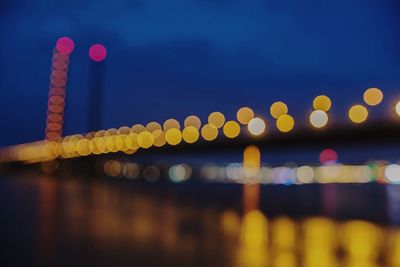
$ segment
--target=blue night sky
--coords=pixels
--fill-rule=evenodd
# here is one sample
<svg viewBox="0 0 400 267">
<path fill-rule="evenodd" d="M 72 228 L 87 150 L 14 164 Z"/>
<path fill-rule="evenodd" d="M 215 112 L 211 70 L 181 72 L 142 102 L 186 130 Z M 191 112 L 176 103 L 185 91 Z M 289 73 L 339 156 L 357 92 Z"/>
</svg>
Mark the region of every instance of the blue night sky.
<svg viewBox="0 0 400 267">
<path fill-rule="evenodd" d="M 28 0 L 20 1 L 2 0 L 0 4 L 1 35 L 0 50 L 0 118 L 1 124 L 0 145 L 43 139 L 52 50 L 58 37 L 68 36 L 74 39 L 76 47 L 71 59 L 67 102 L 65 135 L 88 131 L 89 80 L 91 63 L 88 57 L 88 49 L 92 43 L 102 43 L 108 48 L 108 56 L 105 62 L 104 93 L 102 121 L 102 128 L 116 127 L 155 120 L 160 121 L 173 117 L 183 120 L 187 115 L 198 114 L 204 120 L 211 111 L 223 111 L 228 118 L 233 118 L 237 109 L 244 104 L 253 107 L 258 114 L 266 115 L 270 104 L 277 99 L 288 103 L 290 113 L 302 122 L 310 110 L 313 96 L 323 93 L 331 96 L 334 104 L 332 113 L 339 120 L 345 117 L 347 106 L 362 100 L 362 92 L 369 87 L 380 87 L 385 93 L 387 106 L 400 92 L 400 2 L 396 0 L 302 0 L 144 0 L 104 1 L 96 0 L 58 1 Z M 384 116 L 384 107 L 376 109 L 376 116 Z"/>
</svg>

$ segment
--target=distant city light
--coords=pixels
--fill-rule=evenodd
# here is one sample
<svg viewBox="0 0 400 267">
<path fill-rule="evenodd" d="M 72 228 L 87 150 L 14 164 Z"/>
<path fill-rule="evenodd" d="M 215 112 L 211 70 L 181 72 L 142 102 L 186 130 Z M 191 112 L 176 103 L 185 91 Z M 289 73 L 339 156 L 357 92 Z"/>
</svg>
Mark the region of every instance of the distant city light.
<svg viewBox="0 0 400 267">
<path fill-rule="evenodd" d="M 184 124 L 185 127 L 192 126 L 199 130 L 201 127 L 201 122 L 200 118 L 194 115 L 191 115 L 189 116 L 185 119 Z"/>
<path fill-rule="evenodd" d="M 291 131 L 294 127 L 295 122 L 294 121 L 293 117 L 289 115 L 286 114 L 284 115 L 279 116 L 276 122 L 276 125 L 279 131 L 283 132 L 287 132 Z"/>
<path fill-rule="evenodd" d="M 368 117 L 368 109 L 361 105 L 355 105 L 350 108 L 348 113 L 349 119 L 353 122 L 358 124 L 364 122 Z"/>
<path fill-rule="evenodd" d="M 254 118 L 254 113 L 252 109 L 248 107 L 243 107 L 239 109 L 237 113 L 237 119 L 241 124 L 246 125 L 248 124 L 250 120 Z"/>
<path fill-rule="evenodd" d="M 218 134 L 218 128 L 215 126 L 211 124 L 207 124 L 203 126 L 201 130 L 201 136 L 202 136 L 204 140 L 209 141 L 215 140 L 217 138 Z"/>
<path fill-rule="evenodd" d="M 199 131 L 196 127 L 192 126 L 188 126 L 186 127 L 185 127 L 182 134 L 183 136 L 183 140 L 187 143 L 195 143 L 199 138 Z"/>
<path fill-rule="evenodd" d="M 395 106 L 395 111 L 398 116 L 400 116 L 400 101 L 398 101 Z"/>
<path fill-rule="evenodd" d="M 163 125 L 163 129 L 166 133 L 166 131 L 173 128 L 180 129 L 180 123 L 175 119 L 169 119 L 165 121 Z"/>
<path fill-rule="evenodd" d="M 286 104 L 283 102 L 279 101 L 274 103 L 273 103 L 270 108 L 270 113 L 273 118 L 278 119 L 279 117 L 288 113 L 288 108 Z"/>
<path fill-rule="evenodd" d="M 240 133 L 240 125 L 235 121 L 231 120 L 231 121 L 226 122 L 223 128 L 223 132 L 225 136 L 229 138 L 233 138 L 237 137 Z"/>
<path fill-rule="evenodd" d="M 322 164 L 327 165 L 335 164 L 337 162 L 338 158 L 337 152 L 335 150 L 331 149 L 326 149 L 322 150 L 319 156 L 319 159 Z"/>
<path fill-rule="evenodd" d="M 156 131 L 155 129 L 152 133 L 154 140 L 154 146 L 159 147 L 161 147 L 165 145 L 166 143 L 165 134 L 162 130 L 158 129 Z"/>
<path fill-rule="evenodd" d="M 67 37 L 62 37 L 58 39 L 56 43 L 56 48 L 58 52 L 65 54 L 69 54 L 73 52 L 75 46 L 74 42 L 71 38 Z"/>
<path fill-rule="evenodd" d="M 396 164 L 391 164 L 386 167 L 384 173 L 385 173 L 385 177 L 391 182 L 399 183 L 400 181 L 400 165 Z"/>
<path fill-rule="evenodd" d="M 213 125 L 218 128 L 224 127 L 223 126 L 225 122 L 225 116 L 220 112 L 212 112 L 208 117 L 208 123 Z"/>
<path fill-rule="evenodd" d="M 137 137 L 137 142 L 139 146 L 146 149 L 150 147 L 154 144 L 154 139 L 153 134 L 147 131 L 142 131 L 144 132 L 139 133 Z"/>
<path fill-rule="evenodd" d="M 328 96 L 324 95 L 318 95 L 313 101 L 313 108 L 316 110 L 321 110 L 325 112 L 329 111 L 331 107 L 332 104 L 330 99 Z"/>
<path fill-rule="evenodd" d="M 383 99 L 383 94 L 381 90 L 377 88 L 368 88 L 364 93 L 363 98 L 365 103 L 371 106 L 375 106 L 381 103 Z"/>
<path fill-rule="evenodd" d="M 256 117 L 256 118 L 251 119 L 248 125 L 248 129 L 251 134 L 255 136 L 257 136 L 261 135 L 265 132 L 266 128 L 266 125 L 264 120 L 260 118 Z"/>
<path fill-rule="evenodd" d="M 181 143 L 182 139 L 182 134 L 180 130 L 176 128 L 170 128 L 172 129 L 168 129 L 165 134 L 165 138 L 168 144 L 172 145 L 176 145 L 180 143 Z"/>
<path fill-rule="evenodd" d="M 100 62 L 104 60 L 105 59 L 107 55 L 107 51 L 104 45 L 100 44 L 95 44 L 91 46 L 89 50 L 89 56 L 92 60 L 96 62 Z"/>
<path fill-rule="evenodd" d="M 312 126 L 316 128 L 322 128 L 327 125 L 328 121 L 328 117 L 327 113 L 321 110 L 314 110 L 310 115 L 309 120 Z"/>
<path fill-rule="evenodd" d="M 140 124 L 136 124 L 131 127 L 131 132 L 135 133 L 139 133 L 138 134 L 144 131 L 146 131 L 146 127 Z"/>
<path fill-rule="evenodd" d="M 161 125 L 157 122 L 149 122 L 146 126 L 147 131 L 152 132 L 154 132 L 156 130 L 160 130 L 162 129 Z"/>
</svg>

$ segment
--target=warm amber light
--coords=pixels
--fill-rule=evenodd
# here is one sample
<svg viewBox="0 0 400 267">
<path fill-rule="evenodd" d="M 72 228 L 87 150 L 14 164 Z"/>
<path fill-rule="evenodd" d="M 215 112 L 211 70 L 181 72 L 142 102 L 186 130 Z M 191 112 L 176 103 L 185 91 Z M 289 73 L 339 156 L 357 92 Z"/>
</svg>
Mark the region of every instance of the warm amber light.
<svg viewBox="0 0 400 267">
<path fill-rule="evenodd" d="M 365 121 L 368 117 L 368 111 L 364 106 L 360 105 L 355 105 L 351 107 L 348 113 L 348 115 L 351 121 L 355 123 L 361 123 Z"/>
<path fill-rule="evenodd" d="M 223 132 L 225 136 L 229 138 L 233 138 L 237 137 L 240 133 L 240 125 L 235 121 L 229 121 L 227 122 L 226 122 L 223 128 Z"/>
<path fill-rule="evenodd" d="M 400 101 L 398 101 L 395 106 L 395 111 L 398 116 L 400 116 Z"/>
<path fill-rule="evenodd" d="M 146 126 L 147 131 L 152 132 L 154 132 L 156 130 L 161 130 L 162 128 L 160 124 L 156 122 L 149 122 Z"/>
<path fill-rule="evenodd" d="M 170 129 L 176 128 L 174 129 L 180 129 L 180 123 L 175 119 L 169 119 L 165 121 L 163 125 L 163 128 L 165 132 Z"/>
<path fill-rule="evenodd" d="M 286 114 L 284 115 L 279 116 L 276 122 L 276 125 L 279 131 L 283 132 L 287 132 L 291 131 L 294 127 L 295 122 L 294 121 L 293 117 L 289 115 Z"/>
<path fill-rule="evenodd" d="M 201 122 L 200 118 L 194 115 L 190 115 L 192 116 L 189 116 L 185 119 L 184 124 L 185 127 L 193 126 L 194 127 L 197 129 L 200 129 L 201 127 Z"/>
<path fill-rule="evenodd" d="M 283 102 L 280 101 L 273 103 L 270 108 L 270 113 L 272 117 L 276 119 L 280 116 L 284 115 L 288 113 L 288 108 L 286 104 Z"/>
<path fill-rule="evenodd" d="M 321 110 L 325 112 L 329 111 L 331 107 L 332 104 L 330 99 L 328 96 L 322 95 L 318 95 L 313 101 L 313 108 L 316 110 Z"/>
<path fill-rule="evenodd" d="M 211 124 L 207 124 L 203 126 L 201 130 L 201 134 L 204 140 L 205 139 L 207 141 L 211 141 L 216 139 L 218 135 L 218 131 L 217 127 Z"/>
<path fill-rule="evenodd" d="M 137 142 L 139 146 L 146 149 L 152 146 L 154 142 L 154 138 L 152 134 L 148 131 L 144 131 L 140 133 L 139 133 L 137 137 Z"/>
<path fill-rule="evenodd" d="M 138 134 L 142 132 L 146 131 L 146 127 L 140 124 L 136 124 L 132 126 L 131 129 L 132 133 L 136 133 Z"/>
<path fill-rule="evenodd" d="M 218 128 L 220 128 L 224 125 L 225 121 L 225 116 L 220 112 L 214 112 L 210 114 L 208 118 L 208 123 L 213 125 Z"/>
<path fill-rule="evenodd" d="M 241 124 L 246 125 L 248 124 L 250 120 L 254 118 L 254 113 L 252 109 L 248 107 L 243 107 L 239 109 L 237 113 L 237 119 Z"/>
<path fill-rule="evenodd" d="M 251 134 L 255 136 L 257 136 L 261 135 L 265 132 L 266 128 L 266 125 L 264 121 L 260 118 L 254 118 L 252 119 L 251 119 L 248 125 L 248 129 Z"/>
<path fill-rule="evenodd" d="M 316 128 L 321 128 L 325 126 L 328 122 L 328 117 L 327 113 L 321 110 L 314 110 L 310 115 L 309 120 L 312 126 Z"/>
<path fill-rule="evenodd" d="M 165 138 L 168 144 L 172 145 L 176 145 L 180 143 L 182 140 L 182 134 L 180 130 L 176 128 L 171 128 L 165 132 Z"/>
<path fill-rule="evenodd" d="M 193 126 L 189 126 L 184 129 L 182 134 L 183 136 L 183 140 L 187 143 L 192 143 L 196 142 L 199 138 L 199 132 L 197 128 Z"/>
<path fill-rule="evenodd" d="M 154 146 L 159 147 L 160 147 L 166 144 L 166 141 L 164 132 L 161 130 L 159 129 L 154 131 L 153 130 L 152 134 L 154 138 Z"/>
<path fill-rule="evenodd" d="M 371 106 L 375 106 L 381 103 L 383 99 L 383 94 L 381 90 L 377 88 L 368 88 L 364 93 L 363 98 L 365 103 Z"/>
</svg>

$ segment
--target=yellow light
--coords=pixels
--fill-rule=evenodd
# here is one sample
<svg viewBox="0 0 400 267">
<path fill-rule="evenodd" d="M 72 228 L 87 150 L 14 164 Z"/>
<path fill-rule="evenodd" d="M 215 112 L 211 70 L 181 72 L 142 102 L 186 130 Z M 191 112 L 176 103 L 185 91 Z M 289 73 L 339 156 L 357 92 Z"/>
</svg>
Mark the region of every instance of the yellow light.
<svg viewBox="0 0 400 267">
<path fill-rule="evenodd" d="M 173 119 L 169 119 L 165 121 L 163 125 L 163 128 L 165 132 L 170 129 L 176 128 L 174 129 L 180 129 L 180 124 L 177 120 Z"/>
<path fill-rule="evenodd" d="M 287 132 L 291 131 L 294 127 L 295 122 L 294 121 L 293 117 L 290 117 L 292 116 L 285 114 L 287 115 L 283 115 L 279 116 L 276 122 L 276 125 L 279 131 L 283 132 Z"/>
<path fill-rule="evenodd" d="M 211 141 L 217 138 L 218 134 L 218 130 L 217 127 L 211 124 L 207 124 L 203 126 L 201 130 L 201 134 L 204 140 L 205 139 L 207 141 Z"/>
<path fill-rule="evenodd" d="M 234 138 L 238 136 L 240 133 L 240 125 L 235 121 L 227 121 L 223 128 L 223 133 L 224 133 L 226 137 L 230 138 Z"/>
<path fill-rule="evenodd" d="M 213 125 L 218 128 L 220 128 L 224 125 L 225 121 L 225 116 L 220 112 L 214 112 L 210 114 L 208 118 L 208 123 Z"/>
<path fill-rule="evenodd" d="M 199 133 L 198 129 L 193 126 L 187 126 L 183 131 L 183 138 L 186 143 L 192 143 L 196 142 L 199 138 Z"/>
<path fill-rule="evenodd" d="M 137 141 L 138 134 L 136 133 L 129 133 L 125 139 L 124 138 L 125 145 L 128 149 L 132 150 L 136 150 L 140 147 Z M 98 146 L 98 143 L 97 144 Z"/>
<path fill-rule="evenodd" d="M 355 123 L 361 123 L 365 121 L 368 117 L 368 111 L 364 106 L 360 105 L 353 105 L 349 110 L 348 115 L 351 121 Z"/>
<path fill-rule="evenodd" d="M 180 143 L 182 140 L 182 134 L 180 130 L 176 128 L 171 128 L 167 130 L 165 134 L 165 138 L 168 144 L 172 145 L 176 145 Z"/>
<path fill-rule="evenodd" d="M 331 107 L 331 102 L 330 98 L 324 95 L 318 95 L 313 101 L 313 108 L 316 110 L 321 110 L 325 112 L 329 111 Z"/>
<path fill-rule="evenodd" d="M 237 119 L 241 124 L 246 125 L 248 124 L 250 120 L 254 118 L 254 114 L 253 110 L 248 107 L 243 107 L 239 109 L 237 113 Z"/>
<path fill-rule="evenodd" d="M 166 141 L 164 132 L 161 130 L 160 129 L 153 131 L 152 134 L 154 138 L 154 146 L 159 147 L 165 145 Z"/>
<path fill-rule="evenodd" d="M 201 121 L 197 116 L 193 115 L 192 115 L 190 116 L 189 116 L 185 119 L 184 124 L 185 127 L 193 126 L 194 127 L 197 129 L 200 129 L 201 127 Z"/>
<path fill-rule="evenodd" d="M 151 132 L 151 133 L 155 131 L 156 130 L 161 130 L 162 128 L 160 124 L 156 122 L 149 122 L 146 126 L 147 131 Z"/>
<path fill-rule="evenodd" d="M 283 102 L 279 101 L 274 103 L 273 103 L 270 108 L 270 112 L 271 116 L 275 118 L 276 119 L 283 115 L 287 114 L 288 112 L 288 108 L 286 104 Z"/>
<path fill-rule="evenodd" d="M 381 103 L 383 99 L 383 94 L 381 90 L 377 88 L 368 88 L 364 93 L 363 98 L 365 103 L 371 106 L 375 106 Z"/>
<path fill-rule="evenodd" d="M 120 134 L 125 134 L 127 135 L 131 133 L 131 128 L 130 128 L 126 126 L 123 126 L 118 129 L 118 130 Z"/>
<path fill-rule="evenodd" d="M 328 117 L 327 113 L 321 110 L 314 110 L 310 115 L 309 119 L 312 126 L 316 128 L 321 128 L 325 126 L 328 122 Z"/>
<path fill-rule="evenodd" d="M 142 132 L 146 131 L 146 130 L 145 126 L 144 126 L 140 124 L 136 124 L 131 127 L 131 132 L 134 133 L 138 133 L 138 134 Z"/>
<path fill-rule="evenodd" d="M 400 116 L 400 101 L 398 101 L 395 106 L 395 111 L 398 116 Z"/>
<path fill-rule="evenodd" d="M 151 133 L 147 131 L 142 131 L 144 132 L 139 133 L 137 137 L 137 142 L 139 146 L 146 149 L 152 146 L 154 142 L 154 138 L 152 134 L 153 133 Z"/>
<path fill-rule="evenodd" d="M 257 136 L 261 135 L 265 132 L 266 128 L 266 125 L 264 121 L 260 118 L 254 118 L 252 119 L 251 119 L 248 125 L 248 129 L 251 134 L 255 136 Z"/>
</svg>

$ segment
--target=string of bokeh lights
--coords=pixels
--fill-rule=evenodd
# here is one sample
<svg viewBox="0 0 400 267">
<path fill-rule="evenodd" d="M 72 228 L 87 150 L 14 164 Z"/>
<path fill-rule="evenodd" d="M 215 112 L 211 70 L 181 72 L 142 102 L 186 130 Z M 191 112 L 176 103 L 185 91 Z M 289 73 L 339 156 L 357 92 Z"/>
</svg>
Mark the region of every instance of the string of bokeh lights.
<svg viewBox="0 0 400 267">
<path fill-rule="evenodd" d="M 233 139 L 245 133 L 248 138 L 265 138 L 272 127 L 264 116 L 256 114 L 250 107 L 242 107 L 236 113 L 236 119 L 227 120 L 224 114 L 218 111 L 210 113 L 204 125 L 197 115 L 189 115 L 184 121 L 182 127 L 178 120 L 171 118 L 161 123 L 153 121 L 145 125 L 136 124 L 131 127 L 125 126 L 92 132 L 85 134 L 75 134 L 62 138 L 58 135 L 62 129 L 62 120 L 57 112 L 49 113 L 47 127 L 52 131 L 46 134 L 46 140 L 12 146 L 0 150 L 0 162 L 21 161 L 25 163 L 31 163 L 49 161 L 59 158 L 65 159 L 85 156 L 119 152 L 130 154 L 135 153 L 141 149 L 147 149 L 151 147 L 176 146 L 183 142 L 191 144 L 201 141 L 210 142 L 216 140 L 222 133 L 226 138 Z M 352 105 L 348 110 L 347 117 L 355 125 L 364 123 L 368 119 L 369 113 L 368 107 L 373 107 L 382 103 L 384 96 L 383 92 L 377 88 L 368 88 L 363 95 L 363 103 Z M 65 89 L 61 91 L 60 86 L 65 86 L 67 73 L 64 64 L 58 59 L 53 62 L 52 82 L 50 92 L 49 111 L 58 106 L 62 112 L 65 104 Z M 332 104 L 331 99 L 325 95 L 319 95 L 312 100 L 313 109 L 308 118 L 310 126 L 317 130 L 325 128 L 329 122 L 329 114 Z M 270 105 L 269 112 L 273 119 L 277 130 L 283 134 L 293 131 L 296 125 L 295 118 L 289 114 L 289 109 L 286 103 L 278 101 Z M 62 37 L 56 44 L 57 58 L 66 58 L 74 50 L 74 42 L 68 38 Z M 101 62 L 107 57 L 107 49 L 101 43 L 90 46 L 89 57 L 96 62 Z M 400 100 L 393 106 L 394 114 L 400 117 Z M 50 121 L 50 117 L 58 119 L 58 125 L 53 125 L 54 121 Z M 64 81 L 59 84 L 53 81 Z"/>
</svg>

